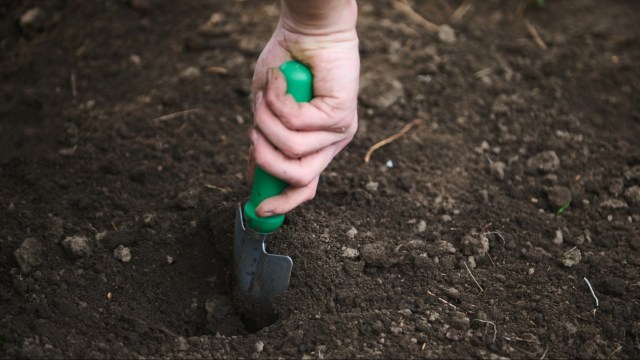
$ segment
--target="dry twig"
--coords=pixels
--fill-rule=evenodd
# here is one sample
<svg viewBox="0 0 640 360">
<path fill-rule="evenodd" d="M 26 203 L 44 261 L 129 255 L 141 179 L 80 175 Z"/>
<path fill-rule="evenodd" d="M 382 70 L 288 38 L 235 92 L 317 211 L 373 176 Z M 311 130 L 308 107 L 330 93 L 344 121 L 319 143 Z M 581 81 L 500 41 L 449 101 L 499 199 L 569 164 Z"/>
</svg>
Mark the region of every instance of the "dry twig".
<svg viewBox="0 0 640 360">
<path fill-rule="evenodd" d="M 533 343 L 536 341 L 533 339 L 525 339 L 515 336 L 510 337 L 506 336 L 503 336 L 504 339 L 508 341 L 520 341 L 528 343 Z"/>
<path fill-rule="evenodd" d="M 207 188 L 217 190 L 223 193 L 227 193 L 231 190 L 230 189 L 216 186 L 211 184 L 205 184 L 204 186 Z"/>
<path fill-rule="evenodd" d="M 540 360 L 544 360 L 548 351 L 548 346 L 543 353 L 540 359 Z"/>
<path fill-rule="evenodd" d="M 423 124 L 423 121 L 419 119 L 416 119 L 411 122 L 405 125 L 400 131 L 393 135 L 377 143 L 370 147 L 366 154 L 364 158 L 364 163 L 368 163 L 373 152 L 378 149 L 396 140 L 404 135 L 412 128 L 419 125 Z"/>
<path fill-rule="evenodd" d="M 474 73 L 474 76 L 478 78 L 480 78 L 488 76 L 492 74 L 494 70 L 493 69 L 492 67 L 486 67 L 488 68 L 484 68 Z M 491 159 L 487 156 L 488 159 L 490 163 L 492 163 Z"/>
<path fill-rule="evenodd" d="M 485 253 L 491 262 L 494 267 L 498 267 L 497 266 L 490 254 L 487 252 Z"/>
<path fill-rule="evenodd" d="M 451 306 L 453 309 L 457 310 L 457 307 L 449 302 L 437 296 L 431 292 L 427 290 L 427 293 L 432 296 L 436 298 L 440 301 L 447 305 Z"/>
<path fill-rule="evenodd" d="M 195 108 L 193 109 L 189 109 L 169 114 L 158 117 L 154 119 L 152 119 L 153 122 L 158 123 L 162 121 L 172 120 L 172 119 L 185 115 L 201 111 L 203 109 L 199 108 Z"/>
<path fill-rule="evenodd" d="M 527 29 L 533 38 L 533 39 L 537 46 L 541 48 L 542 49 L 546 49 L 548 48 L 546 44 L 543 40 L 533 24 L 532 24 L 526 19 L 525 18 L 524 23 Z"/>
<path fill-rule="evenodd" d="M 439 32 L 439 25 L 433 23 L 424 18 L 424 17 L 415 11 L 408 2 L 407 0 L 396 0 L 392 2 L 396 9 L 401 11 L 411 18 L 411 19 L 424 26 L 428 30 L 435 33 Z"/>
<path fill-rule="evenodd" d="M 610 358 L 621 350 L 622 350 L 623 347 L 621 345 L 617 345 L 619 346 L 610 354 L 609 354 L 607 358 Z"/>
<path fill-rule="evenodd" d="M 464 262 L 464 264 L 468 272 L 474 281 L 481 291 L 481 292 L 485 291 L 483 289 L 478 282 L 468 267 L 466 262 Z"/>
<path fill-rule="evenodd" d="M 486 237 L 488 235 L 497 235 L 503 242 L 503 246 L 506 242 L 505 243 L 505 239 L 502 234 L 498 231 L 488 231 L 490 232 L 486 232 L 482 234 L 480 234 Z"/>
<path fill-rule="evenodd" d="M 466 0 L 455 10 L 451 17 L 451 18 L 453 22 L 457 22 L 461 20 L 462 18 L 466 16 L 473 7 L 473 3 L 469 0 Z"/>
<path fill-rule="evenodd" d="M 212 66 L 208 68 L 207 67 L 206 71 L 213 74 L 227 74 L 228 72 L 229 71 L 225 68 L 218 66 Z"/>
</svg>

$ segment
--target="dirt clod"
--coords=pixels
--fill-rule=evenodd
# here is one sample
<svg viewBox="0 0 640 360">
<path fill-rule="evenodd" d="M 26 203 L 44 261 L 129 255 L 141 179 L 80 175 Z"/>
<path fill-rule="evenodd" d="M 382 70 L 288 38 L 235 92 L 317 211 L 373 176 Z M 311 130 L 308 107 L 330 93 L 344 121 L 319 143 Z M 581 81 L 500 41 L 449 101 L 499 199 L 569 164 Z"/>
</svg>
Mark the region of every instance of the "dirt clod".
<svg viewBox="0 0 640 360">
<path fill-rule="evenodd" d="M 44 248 L 41 242 L 34 238 L 26 238 L 22 243 L 19 248 L 14 251 L 14 256 L 22 272 L 27 273 L 31 272 L 33 268 L 38 266 L 42 264 L 43 258 L 43 252 Z"/>
<path fill-rule="evenodd" d="M 617 277 L 608 277 L 597 284 L 597 290 L 602 293 L 620 297 L 624 296 L 626 292 L 626 285 L 625 280 Z"/>
<path fill-rule="evenodd" d="M 571 190 L 566 187 L 562 186 L 554 186 L 546 190 L 546 192 L 549 203 L 551 211 L 556 212 L 557 210 L 567 206 L 567 204 L 570 204 L 572 200 Z"/>
<path fill-rule="evenodd" d="M 120 261 L 124 263 L 126 263 L 130 262 L 132 257 L 131 252 L 129 248 L 122 245 L 119 245 L 113 252 L 113 257 Z"/>
<path fill-rule="evenodd" d="M 464 255 L 480 255 L 485 256 L 489 251 L 490 247 L 488 238 L 482 234 L 467 234 L 462 238 L 461 243 Z"/>
<path fill-rule="evenodd" d="M 601 202 L 600 203 L 600 207 L 606 209 L 616 210 L 619 209 L 624 209 L 628 207 L 627 203 L 623 200 L 619 199 L 615 199 L 611 198 L 612 199 L 606 199 Z"/>
<path fill-rule="evenodd" d="M 83 257 L 91 256 L 93 252 L 91 246 L 89 238 L 83 235 L 76 235 L 67 237 L 62 241 L 62 245 L 67 252 L 71 255 L 78 258 Z"/>
<path fill-rule="evenodd" d="M 640 204 L 640 186 L 635 185 L 629 188 L 624 191 L 624 198 L 631 204 L 635 205 Z"/>
<path fill-rule="evenodd" d="M 384 242 L 377 242 L 373 243 L 367 244 L 360 249 L 360 253 L 367 266 L 382 267 L 388 267 L 396 263 L 397 259 L 390 253 L 388 248 L 385 246 Z"/>
<path fill-rule="evenodd" d="M 539 153 L 527 160 L 527 166 L 530 171 L 534 172 L 538 172 L 547 173 L 555 171 L 560 167 L 560 160 L 558 156 L 554 150 Z"/>
<path fill-rule="evenodd" d="M 579 264 L 582 259 L 582 255 L 580 249 L 576 248 L 573 248 L 564 253 L 562 260 L 561 259 L 562 263 L 565 267 L 572 267 Z"/>
</svg>

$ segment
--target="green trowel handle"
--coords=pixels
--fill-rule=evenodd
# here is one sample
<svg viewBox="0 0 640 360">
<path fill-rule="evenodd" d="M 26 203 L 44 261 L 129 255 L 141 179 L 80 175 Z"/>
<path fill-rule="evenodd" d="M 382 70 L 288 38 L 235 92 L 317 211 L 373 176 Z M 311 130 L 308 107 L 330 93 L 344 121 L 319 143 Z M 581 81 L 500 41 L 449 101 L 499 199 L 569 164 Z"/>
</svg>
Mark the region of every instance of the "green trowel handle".
<svg viewBox="0 0 640 360">
<path fill-rule="evenodd" d="M 287 186 L 285 182 L 269 174 L 257 165 L 254 174 L 253 186 L 250 199 L 244 207 L 244 214 L 248 227 L 259 233 L 271 233 L 278 229 L 282 224 L 284 220 L 284 215 L 279 215 L 268 217 L 258 217 L 254 211 L 262 201 L 273 196 L 280 194 Z M 287 93 L 293 96 L 297 102 L 309 102 L 313 96 L 313 78 L 309 69 L 302 63 L 295 61 L 287 61 L 279 67 L 286 79 L 287 83 Z"/>
</svg>

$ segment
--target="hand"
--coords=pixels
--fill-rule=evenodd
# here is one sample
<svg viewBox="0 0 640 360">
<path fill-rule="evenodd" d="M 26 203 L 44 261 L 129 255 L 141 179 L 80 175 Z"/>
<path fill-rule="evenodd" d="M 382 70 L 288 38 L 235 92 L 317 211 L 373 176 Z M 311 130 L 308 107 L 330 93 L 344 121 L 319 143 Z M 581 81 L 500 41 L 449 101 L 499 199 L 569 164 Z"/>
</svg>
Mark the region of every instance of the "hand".
<svg viewBox="0 0 640 360">
<path fill-rule="evenodd" d="M 250 134 L 251 145 L 248 178 L 252 182 L 254 167 L 258 165 L 270 174 L 290 184 L 280 195 L 264 200 L 255 211 L 261 217 L 285 213 L 315 196 L 320 174 L 330 162 L 352 139 L 357 129 L 357 101 L 359 81 L 359 66 L 358 39 L 355 27 L 357 12 L 354 0 L 320 0 L 335 5 L 330 7 L 334 14 L 324 13 L 314 18 L 305 14 L 307 21 L 293 15 L 287 1 L 283 1 L 282 15 L 276 30 L 257 61 L 253 80 L 254 124 Z M 291 59 L 303 62 L 311 69 L 314 77 L 313 89 L 314 97 L 310 103 L 297 103 L 291 96 L 286 94 L 286 81 L 278 66 Z"/>
</svg>

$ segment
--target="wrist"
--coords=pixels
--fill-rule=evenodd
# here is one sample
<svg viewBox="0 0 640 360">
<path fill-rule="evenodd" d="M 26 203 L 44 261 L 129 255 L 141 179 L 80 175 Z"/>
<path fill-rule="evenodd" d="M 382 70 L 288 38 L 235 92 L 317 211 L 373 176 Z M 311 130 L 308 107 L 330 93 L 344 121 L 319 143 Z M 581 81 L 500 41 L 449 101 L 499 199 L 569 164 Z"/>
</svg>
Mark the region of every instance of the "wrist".
<svg viewBox="0 0 640 360">
<path fill-rule="evenodd" d="M 355 0 L 281 0 L 281 9 L 280 24 L 287 30 L 295 33 L 311 35 L 330 34 L 338 32 L 351 31 L 355 29 L 357 18 L 357 5 Z"/>
</svg>

